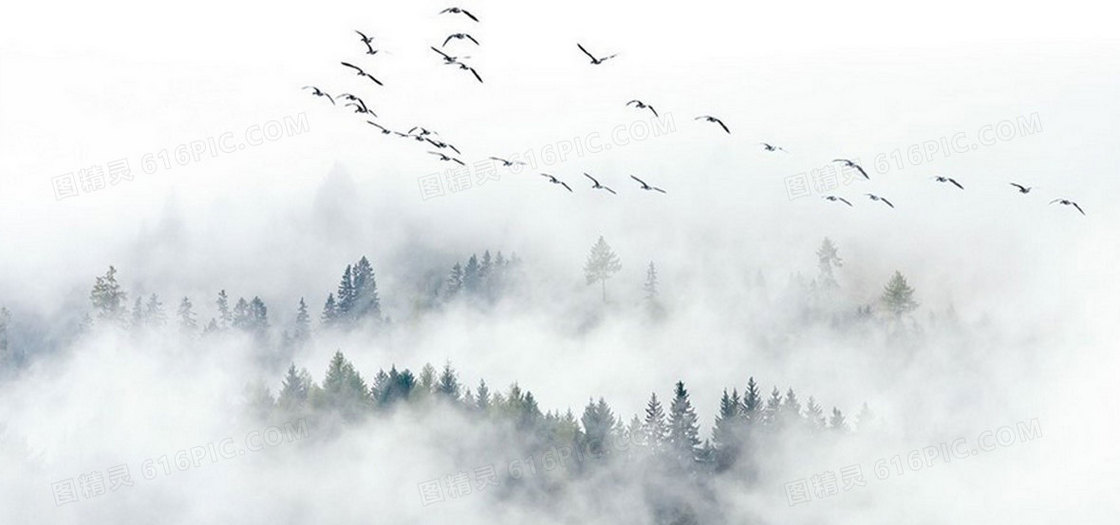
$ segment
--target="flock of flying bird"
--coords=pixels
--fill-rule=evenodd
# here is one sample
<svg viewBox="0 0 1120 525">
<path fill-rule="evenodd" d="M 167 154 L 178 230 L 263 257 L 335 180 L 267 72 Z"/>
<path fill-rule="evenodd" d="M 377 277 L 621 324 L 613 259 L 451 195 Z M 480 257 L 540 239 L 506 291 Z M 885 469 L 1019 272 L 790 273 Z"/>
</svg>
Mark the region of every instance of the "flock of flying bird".
<svg viewBox="0 0 1120 525">
<path fill-rule="evenodd" d="M 466 165 L 459 157 L 463 154 L 456 146 L 437 138 L 438 133 L 420 126 L 414 126 L 406 132 L 392 130 L 372 120 L 365 121 L 385 135 L 394 135 L 430 145 L 436 150 L 427 152 L 440 161 Z M 453 42 L 468 42 L 476 46 L 481 45 L 475 37 L 466 32 L 456 32 L 447 36 L 439 47 L 429 46 L 432 51 L 439 55 L 445 65 L 451 65 L 468 72 L 480 83 L 484 82 L 476 69 L 464 62 L 470 56 L 454 56 L 444 50 Z M 338 105 L 339 101 L 345 101 L 342 107 L 352 107 L 356 114 L 378 118 L 377 114 L 369 108 L 363 99 L 350 93 L 343 93 L 333 96 L 315 86 L 304 86 L 313 96 L 327 98 L 332 105 Z M 342 60 L 341 65 L 352 70 L 360 78 L 367 78 L 379 87 L 385 84 L 362 67 Z M 576 47 L 590 59 L 590 65 L 600 65 L 609 60 L 617 57 L 618 53 L 601 56 L 592 53 L 578 42 Z M 871 180 L 864 168 L 851 159 L 837 158 L 832 161 L 840 164 L 842 169 L 854 169 L 866 179 Z M 447 7 L 438 14 L 460 15 L 476 23 L 480 22 L 479 18 L 469 11 L 460 7 Z M 373 46 L 374 38 L 356 30 L 367 56 L 375 56 L 380 51 Z M 731 134 L 731 130 L 720 118 L 710 115 L 699 115 L 694 120 L 718 125 L 726 134 Z M 638 99 L 629 100 L 625 105 L 640 110 L 648 110 L 656 118 L 660 118 L 654 106 Z M 668 193 L 664 189 L 649 184 L 633 175 L 629 175 L 642 190 Z M 615 190 L 602 184 L 590 174 L 583 172 L 584 176 L 592 182 L 591 188 L 617 194 Z M 540 173 L 541 177 L 572 192 L 572 187 L 552 174 Z M 963 191 L 965 187 L 952 177 L 936 176 L 931 178 L 939 183 L 948 183 Z M 1083 209 L 1074 201 L 1064 198 L 1058 198 L 1049 203 L 1071 206 L 1084 215 Z M 492 156 L 488 159 L 498 162 L 504 167 L 527 164 L 519 161 Z M 885 197 L 870 193 L 865 193 L 871 201 L 880 202 L 893 209 L 895 205 Z M 789 153 L 783 147 L 763 142 L 761 146 L 764 151 Z M 837 195 L 825 195 L 822 199 L 854 206 L 849 200 Z M 1031 187 L 1012 182 L 1019 193 L 1026 194 L 1032 191 Z"/>
</svg>

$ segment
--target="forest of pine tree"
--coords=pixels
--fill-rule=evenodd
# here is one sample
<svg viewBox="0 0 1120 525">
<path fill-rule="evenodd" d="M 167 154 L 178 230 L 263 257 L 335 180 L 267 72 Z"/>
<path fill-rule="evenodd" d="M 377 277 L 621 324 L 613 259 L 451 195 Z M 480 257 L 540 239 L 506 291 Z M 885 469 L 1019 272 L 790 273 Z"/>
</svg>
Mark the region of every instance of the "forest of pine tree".
<svg viewBox="0 0 1120 525">
<path fill-rule="evenodd" d="M 711 421 L 701 421 L 684 381 L 676 381 L 667 391 L 651 393 L 641 414 L 619 414 L 604 397 L 590 398 L 581 411 L 542 405 L 531 390 L 516 383 L 499 392 L 483 381 L 472 387 L 463 384 L 449 361 L 440 369 L 425 364 L 418 372 L 392 365 L 375 371 L 359 371 L 340 349 L 333 354 L 319 382 L 306 368 L 297 368 L 291 357 L 325 331 L 381 330 L 388 326 L 371 260 L 364 257 L 344 268 L 336 289 L 324 291 L 324 305 L 315 322 L 305 297 L 300 297 L 278 327 L 270 319 L 270 310 L 261 296 L 234 297 L 220 289 L 210 302 L 181 297 L 170 323 L 164 304 L 157 293 L 135 294 L 131 304 L 114 265 L 95 279 L 89 295 L 90 309 L 82 330 L 99 328 L 151 332 L 171 327 L 189 337 L 222 337 L 228 334 L 243 334 L 273 362 L 286 362 L 286 370 L 272 381 L 247 385 L 247 399 L 254 415 L 273 421 L 306 416 L 313 426 L 348 425 L 379 418 L 395 410 L 427 411 L 437 407 L 455 411 L 480 425 L 511 429 L 532 455 L 562 448 L 581 458 L 571 476 L 592 476 L 599 467 L 623 460 L 682 476 L 701 487 L 704 479 L 730 472 L 752 481 L 758 477 L 756 466 L 767 446 L 796 432 L 825 445 L 854 430 L 866 431 L 874 415 L 865 403 L 854 425 L 839 407 L 827 407 L 810 395 L 804 403 L 792 387 L 773 387 L 765 397 L 754 377 L 724 389 Z M 823 306 L 814 298 L 821 290 L 842 291 L 841 262 L 836 245 L 826 238 L 816 252 L 819 276 L 811 283 L 795 276 L 790 281 L 804 298 L 801 317 L 812 322 L 865 324 L 878 317 L 886 327 L 917 309 L 914 290 L 899 271 L 890 277 L 877 303 L 850 302 L 838 310 Z M 528 286 L 522 259 L 487 250 L 452 264 L 430 303 L 433 315 L 445 305 L 457 302 L 478 306 L 492 305 Z M 644 269 L 644 279 L 615 294 L 635 297 L 634 307 L 661 320 L 669 316 L 659 271 L 652 261 Z M 598 285 L 601 303 L 607 303 L 607 281 L 622 269 L 620 259 L 600 236 L 583 267 L 587 285 Z M 9 338 L 12 313 L 0 308 L 0 366 L 12 368 L 20 359 Z M 688 524 L 692 511 L 669 497 L 659 511 Z M 754 290 L 765 290 L 765 280 L 760 272 L 745 280 Z"/>
</svg>

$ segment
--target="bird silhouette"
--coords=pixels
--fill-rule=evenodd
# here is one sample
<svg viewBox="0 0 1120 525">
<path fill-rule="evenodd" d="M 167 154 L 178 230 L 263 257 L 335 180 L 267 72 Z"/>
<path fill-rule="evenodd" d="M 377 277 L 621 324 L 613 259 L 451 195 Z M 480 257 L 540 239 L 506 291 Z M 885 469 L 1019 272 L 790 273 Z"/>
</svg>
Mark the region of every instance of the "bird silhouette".
<svg viewBox="0 0 1120 525">
<path fill-rule="evenodd" d="M 434 47 L 430 47 L 433 51 L 439 54 L 443 59 L 445 64 L 453 64 L 460 63 L 460 59 L 466 59 L 470 58 L 469 56 L 457 57 L 448 55 L 439 49 Z"/>
<path fill-rule="evenodd" d="M 776 151 L 780 151 L 788 153 L 788 151 L 783 148 L 779 146 L 775 146 L 768 143 L 760 143 L 763 147 L 765 151 L 773 152 Z"/>
<path fill-rule="evenodd" d="M 596 65 L 602 64 L 605 61 L 618 56 L 617 53 L 607 56 L 599 58 L 594 55 L 585 49 L 581 44 L 577 43 L 577 47 L 585 54 L 590 58 L 591 64 Z"/>
<path fill-rule="evenodd" d="M 476 45 L 481 45 L 474 37 L 469 34 L 465 33 L 455 33 L 448 36 L 445 40 L 441 47 L 445 47 L 452 39 L 459 40 L 468 40 L 472 42 Z"/>
<path fill-rule="evenodd" d="M 505 159 L 491 156 L 490 159 L 500 162 L 505 167 L 510 167 L 516 165 L 526 165 L 526 163 L 521 161 L 512 161 Z"/>
<path fill-rule="evenodd" d="M 866 194 L 872 201 L 880 201 L 892 208 L 894 208 L 894 206 L 891 202 L 884 198 L 873 194 L 868 193 Z"/>
<path fill-rule="evenodd" d="M 634 105 L 638 109 L 648 109 L 654 114 L 655 118 L 660 117 L 654 108 L 654 107 L 636 99 L 630 101 L 626 104 L 627 106 Z"/>
<path fill-rule="evenodd" d="M 546 173 L 541 173 L 540 175 L 547 178 L 554 184 L 558 184 L 566 188 L 570 192 L 574 192 L 565 182 L 561 181 L 554 176 Z"/>
<path fill-rule="evenodd" d="M 372 121 L 367 120 L 366 122 L 371 125 L 377 128 L 381 131 L 382 134 L 386 134 L 387 135 L 392 133 L 392 131 Z"/>
<path fill-rule="evenodd" d="M 371 44 L 374 37 L 369 37 L 360 31 L 356 30 L 354 31 L 360 35 L 360 39 L 367 48 L 366 54 L 371 55 L 377 54 L 378 50 L 374 50 Z"/>
<path fill-rule="evenodd" d="M 1083 216 L 1085 213 L 1081 207 L 1075 202 L 1067 199 L 1056 199 L 1052 201 L 1051 200 L 1050 204 L 1058 203 L 1062 205 L 1072 206 L 1078 210 Z"/>
<path fill-rule="evenodd" d="M 439 149 L 445 149 L 445 148 L 453 150 L 457 154 L 461 155 L 461 152 L 455 146 L 445 142 L 439 141 L 434 140 L 428 137 L 424 137 L 425 140 L 431 144 Z"/>
<path fill-rule="evenodd" d="M 841 197 L 833 195 L 830 195 L 822 197 L 826 200 L 836 202 L 842 202 L 846 204 L 851 207 L 854 206 L 849 201 Z"/>
<path fill-rule="evenodd" d="M 440 152 L 430 151 L 427 153 L 438 156 L 440 161 L 452 161 L 465 166 L 465 164 L 460 160 L 456 158 L 448 156 Z"/>
<path fill-rule="evenodd" d="M 345 107 L 355 106 L 355 113 L 368 114 L 378 117 L 378 115 L 367 107 L 365 103 L 360 98 L 354 97 L 354 101 L 346 103 L 344 106 Z"/>
<path fill-rule="evenodd" d="M 419 130 L 418 136 L 423 137 L 429 135 L 438 135 L 438 132 L 429 130 L 421 126 L 414 126 L 408 130 L 408 134 L 412 135 L 411 134 Z"/>
<path fill-rule="evenodd" d="M 458 65 L 460 70 L 465 70 L 470 71 L 473 75 L 478 81 L 478 82 L 483 83 L 483 81 L 480 76 L 478 72 L 472 67 L 464 63 L 460 62 L 451 62 L 450 64 Z"/>
<path fill-rule="evenodd" d="M 646 190 L 658 191 L 664 194 L 668 192 L 662 189 L 648 184 L 642 180 L 630 174 L 630 177 L 641 184 L 641 189 Z"/>
<path fill-rule="evenodd" d="M 1026 194 L 1030 192 L 1032 188 L 1033 187 L 1027 187 L 1017 183 L 1012 182 L 1010 185 L 1016 187 L 1019 193 Z"/>
<path fill-rule="evenodd" d="M 459 7 L 450 7 L 440 11 L 440 14 L 450 13 L 453 14 L 462 14 L 468 17 L 475 22 L 479 22 L 479 19 L 471 13 L 466 10 Z"/>
<path fill-rule="evenodd" d="M 952 184 L 963 191 L 964 187 L 955 180 L 949 177 L 937 176 L 933 179 L 940 183 L 948 182 Z"/>
<path fill-rule="evenodd" d="M 377 79 L 363 70 L 359 67 L 349 63 L 345 62 L 339 62 L 345 67 L 353 69 L 359 77 L 366 77 L 370 79 L 379 86 L 383 86 L 382 82 Z"/>
<path fill-rule="evenodd" d="M 610 188 L 602 185 L 597 180 L 587 173 L 582 173 L 593 182 L 593 189 L 602 189 L 607 191 L 612 194 L 616 194 L 616 192 Z"/>
<path fill-rule="evenodd" d="M 703 115 L 695 118 L 694 120 L 703 120 L 709 122 L 717 123 L 725 132 L 729 134 L 731 133 L 728 127 L 718 118 L 708 115 Z"/>
<path fill-rule="evenodd" d="M 859 173 L 869 180 L 870 178 L 861 166 L 849 159 L 834 159 L 833 162 L 838 162 L 842 163 L 846 167 L 853 168 L 859 171 Z"/>
<path fill-rule="evenodd" d="M 322 97 L 326 97 L 333 105 L 335 105 L 335 101 L 333 97 L 327 93 L 322 91 L 318 88 L 313 86 L 305 86 L 301 89 L 307 90 L 305 89 L 311 89 L 314 96 Z"/>
</svg>

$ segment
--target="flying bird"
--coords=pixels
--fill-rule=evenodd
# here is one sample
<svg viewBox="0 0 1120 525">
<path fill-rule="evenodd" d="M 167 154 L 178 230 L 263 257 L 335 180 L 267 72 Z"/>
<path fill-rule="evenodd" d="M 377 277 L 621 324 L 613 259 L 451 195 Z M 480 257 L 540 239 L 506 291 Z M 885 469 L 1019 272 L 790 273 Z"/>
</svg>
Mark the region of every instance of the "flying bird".
<svg viewBox="0 0 1120 525">
<path fill-rule="evenodd" d="M 453 39 L 457 40 L 461 40 L 465 39 L 471 41 L 476 45 L 480 45 L 478 41 L 474 37 L 469 34 L 465 33 L 455 33 L 448 36 L 445 40 L 441 47 L 445 47 Z"/>
<path fill-rule="evenodd" d="M 322 97 L 326 97 L 335 106 L 335 101 L 333 97 L 327 93 L 322 91 L 318 88 L 313 86 L 305 86 L 301 89 L 311 89 L 314 96 Z"/>
<path fill-rule="evenodd" d="M 892 208 L 894 208 L 893 204 L 889 201 L 886 199 L 873 194 L 867 193 L 869 194 L 866 194 L 871 200 L 876 201 L 880 201 Z"/>
<path fill-rule="evenodd" d="M 505 159 L 491 156 L 490 159 L 500 162 L 505 167 L 510 167 L 516 165 L 526 165 L 526 163 L 521 161 L 512 161 Z"/>
<path fill-rule="evenodd" d="M 454 146 L 448 143 L 440 141 L 435 141 L 428 137 L 424 137 L 424 141 L 425 140 L 433 145 L 439 149 L 449 148 L 450 149 L 461 155 L 461 152 Z"/>
<path fill-rule="evenodd" d="M 1016 187 L 1019 192 L 1023 194 L 1027 194 L 1031 191 L 1032 187 L 1027 187 L 1017 183 L 1013 182 L 1009 184 L 1015 187 Z"/>
<path fill-rule="evenodd" d="M 585 49 L 581 44 L 577 43 L 577 47 L 585 54 L 591 59 L 591 64 L 595 65 L 599 65 L 605 61 L 618 56 L 617 53 L 607 56 L 601 58 L 597 57 Z"/>
<path fill-rule="evenodd" d="M 441 11 L 440 14 L 450 13 L 453 14 L 462 14 L 468 17 L 475 22 L 479 22 L 479 19 L 472 14 L 466 10 L 458 7 L 450 7 Z"/>
<path fill-rule="evenodd" d="M 765 151 L 773 152 L 776 151 L 780 151 L 788 153 L 788 151 L 783 148 L 779 146 L 775 146 L 768 143 L 760 143 L 763 147 Z"/>
<path fill-rule="evenodd" d="M 937 176 L 933 179 L 940 183 L 948 182 L 952 184 L 962 190 L 965 188 L 954 179 L 949 177 Z"/>
<path fill-rule="evenodd" d="M 731 133 L 728 127 L 719 119 L 715 117 L 708 115 L 703 115 L 695 118 L 694 120 L 703 120 L 709 122 L 717 123 L 725 132 L 729 134 Z"/>
<path fill-rule="evenodd" d="M 392 133 L 392 131 L 372 121 L 367 120 L 366 122 L 371 125 L 377 128 L 381 131 L 382 134 L 386 134 L 387 135 Z"/>
<path fill-rule="evenodd" d="M 565 188 L 570 192 L 574 192 L 565 182 L 561 181 L 554 176 L 546 173 L 541 173 L 540 175 L 549 179 L 550 182 L 561 185 Z"/>
<path fill-rule="evenodd" d="M 429 151 L 428 153 L 438 156 L 440 161 L 452 161 L 465 166 L 465 164 L 460 160 L 456 158 L 450 157 L 442 153 L 433 151 Z"/>
<path fill-rule="evenodd" d="M 480 76 L 478 72 L 472 67 L 464 63 L 460 62 L 450 62 L 447 64 L 455 64 L 459 66 L 459 69 L 464 70 L 470 71 L 479 82 L 484 83 Z"/>
<path fill-rule="evenodd" d="M 379 51 L 373 49 L 371 43 L 374 37 L 368 37 L 360 31 L 356 30 L 354 31 L 360 35 L 360 39 L 367 48 L 366 54 L 370 55 L 374 55 Z"/>
<path fill-rule="evenodd" d="M 356 102 L 349 102 L 344 105 L 344 107 L 355 106 L 355 113 L 368 114 L 372 115 L 375 117 L 379 116 L 375 112 L 371 111 L 360 98 L 355 97 Z"/>
<path fill-rule="evenodd" d="M 859 173 L 869 180 L 870 178 L 861 166 L 849 159 L 834 159 L 833 162 L 838 162 L 842 163 L 846 167 L 853 168 L 859 171 Z"/>
<path fill-rule="evenodd" d="M 646 190 L 651 190 L 660 192 L 664 194 L 668 192 L 660 188 L 648 185 L 648 184 L 635 176 L 631 175 L 630 177 L 641 184 L 641 189 Z"/>
<path fill-rule="evenodd" d="M 1050 204 L 1058 203 L 1062 205 L 1072 206 L 1078 210 L 1083 216 L 1085 213 L 1076 202 L 1066 199 L 1056 199 L 1052 201 L 1051 200 Z"/>
<path fill-rule="evenodd" d="M 446 64 L 452 64 L 459 63 L 461 59 L 465 59 L 470 58 L 469 56 L 457 57 L 448 55 L 442 51 L 434 47 L 430 47 L 433 51 L 439 54 L 443 59 Z"/>
<path fill-rule="evenodd" d="M 833 195 L 829 195 L 822 197 L 826 200 L 835 202 L 837 201 L 842 202 L 846 204 L 851 207 L 853 206 L 849 201 L 841 197 Z"/>
<path fill-rule="evenodd" d="M 339 62 L 344 66 L 355 70 L 357 75 L 360 77 L 367 77 L 379 86 L 383 86 L 382 82 L 377 79 L 371 75 L 367 73 L 359 67 L 349 63 L 345 62 Z"/>
<path fill-rule="evenodd" d="M 433 131 L 429 130 L 420 126 L 413 126 L 407 133 L 411 135 L 415 131 L 419 130 L 418 136 L 423 137 L 429 135 L 437 135 L 440 133 Z"/>
<path fill-rule="evenodd" d="M 626 106 L 634 105 L 638 109 L 648 109 L 654 114 L 655 118 L 660 117 L 656 111 L 653 106 L 647 104 L 639 100 L 635 99 L 627 102 Z"/>
<path fill-rule="evenodd" d="M 593 189 L 604 189 L 612 194 L 616 194 L 616 192 L 610 188 L 602 185 L 597 180 L 587 173 L 582 173 L 593 182 Z"/>
</svg>

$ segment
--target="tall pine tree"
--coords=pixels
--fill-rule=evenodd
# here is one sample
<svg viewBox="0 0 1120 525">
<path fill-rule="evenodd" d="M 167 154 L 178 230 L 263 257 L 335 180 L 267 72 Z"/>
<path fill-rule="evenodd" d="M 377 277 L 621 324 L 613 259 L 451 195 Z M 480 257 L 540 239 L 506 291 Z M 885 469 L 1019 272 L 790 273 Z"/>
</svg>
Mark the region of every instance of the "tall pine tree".
<svg viewBox="0 0 1120 525">
<path fill-rule="evenodd" d="M 601 284 L 602 290 L 602 297 L 604 304 L 607 300 L 605 282 L 622 268 L 619 258 L 611 249 L 601 235 L 598 240 L 592 248 L 584 267 L 585 274 L 588 286 L 597 282 Z"/>
<path fill-rule="evenodd" d="M 668 448 L 682 465 L 690 463 L 696 459 L 698 450 L 700 444 L 698 419 L 682 380 L 678 381 L 675 387 L 673 400 L 670 406 L 668 423 L 669 431 L 667 442 Z"/>
</svg>

